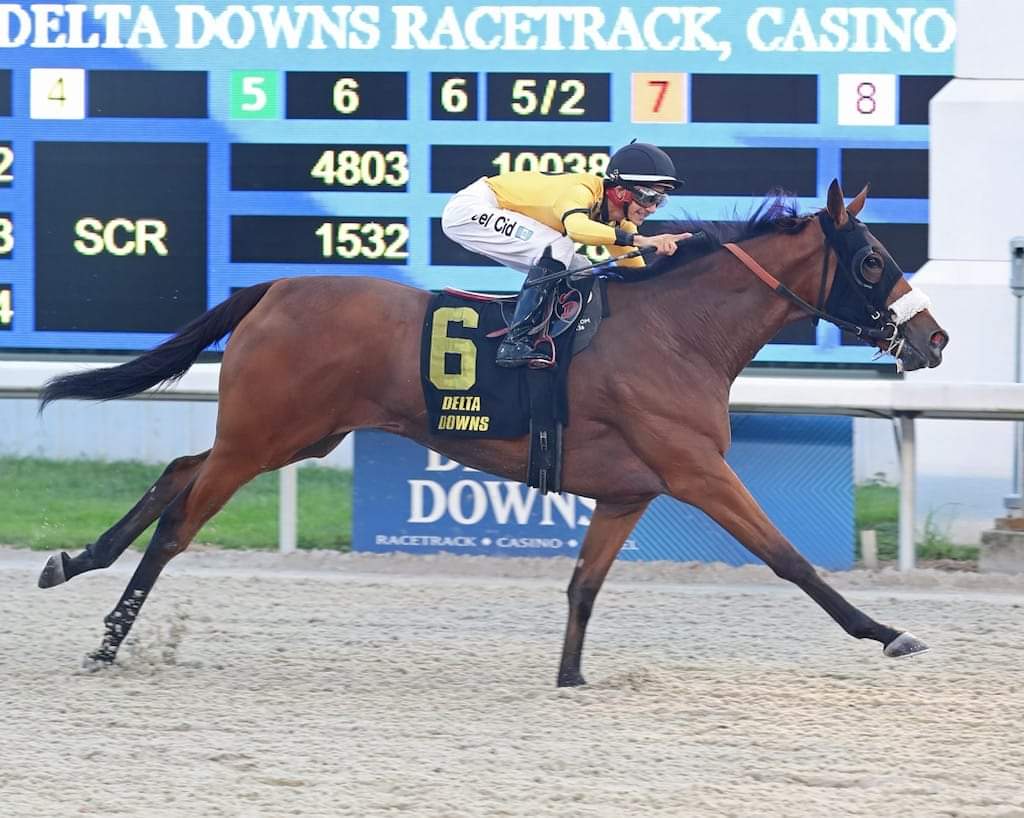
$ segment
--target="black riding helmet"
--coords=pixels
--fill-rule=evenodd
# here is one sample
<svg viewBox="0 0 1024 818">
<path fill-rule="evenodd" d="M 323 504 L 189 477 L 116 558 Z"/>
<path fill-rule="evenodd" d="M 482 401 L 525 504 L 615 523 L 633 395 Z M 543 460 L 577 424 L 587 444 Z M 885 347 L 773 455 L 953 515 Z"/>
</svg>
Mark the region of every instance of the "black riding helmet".
<svg viewBox="0 0 1024 818">
<path fill-rule="evenodd" d="M 663 150 L 651 144 L 634 141 L 617 151 L 610 157 L 606 172 L 606 184 L 614 186 L 619 185 L 630 188 L 636 185 L 667 185 L 671 191 L 677 189 L 682 183 L 677 177 L 673 161 Z"/>
</svg>

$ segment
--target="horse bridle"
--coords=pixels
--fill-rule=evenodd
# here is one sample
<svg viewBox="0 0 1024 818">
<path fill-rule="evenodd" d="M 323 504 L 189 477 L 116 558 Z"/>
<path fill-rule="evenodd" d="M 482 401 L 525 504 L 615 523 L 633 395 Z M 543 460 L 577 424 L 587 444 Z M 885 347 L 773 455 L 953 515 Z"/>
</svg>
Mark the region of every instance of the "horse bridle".
<svg viewBox="0 0 1024 818">
<path fill-rule="evenodd" d="M 892 313 L 872 305 L 862 294 L 869 316 L 876 326 L 867 326 L 848 321 L 824 310 L 827 295 L 826 290 L 829 263 L 833 252 L 837 255 L 837 277 L 842 268 L 857 281 L 855 271 L 872 251 L 871 245 L 866 244 L 858 250 L 847 265 L 833 235 L 836 231 L 830 216 L 824 212 L 817 215 L 824 234 L 822 269 L 817 307 L 803 299 L 770 273 L 742 248 L 734 243 L 726 243 L 722 246 L 730 252 L 773 291 L 795 304 L 815 319 L 823 319 L 860 338 L 876 342 L 887 342 L 890 346 L 888 351 L 898 353 L 900 346 L 899 325 L 909 318 L 888 320 Z M 927 307 L 922 304 L 913 314 Z M 850 217 L 851 227 L 854 219 Z"/>
</svg>

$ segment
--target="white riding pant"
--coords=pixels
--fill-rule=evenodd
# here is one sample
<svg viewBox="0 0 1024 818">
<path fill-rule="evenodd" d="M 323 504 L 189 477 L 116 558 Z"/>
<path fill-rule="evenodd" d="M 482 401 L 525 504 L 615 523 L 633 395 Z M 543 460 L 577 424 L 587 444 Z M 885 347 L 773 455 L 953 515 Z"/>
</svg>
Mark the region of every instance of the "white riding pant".
<svg viewBox="0 0 1024 818">
<path fill-rule="evenodd" d="M 525 274 L 550 246 L 552 256 L 571 270 L 589 265 L 590 261 L 584 256 L 576 253 L 575 244 L 569 237 L 528 216 L 499 207 L 496 196 L 483 177 L 454 195 L 444 208 L 441 223 L 444 234 L 457 244 Z"/>
</svg>

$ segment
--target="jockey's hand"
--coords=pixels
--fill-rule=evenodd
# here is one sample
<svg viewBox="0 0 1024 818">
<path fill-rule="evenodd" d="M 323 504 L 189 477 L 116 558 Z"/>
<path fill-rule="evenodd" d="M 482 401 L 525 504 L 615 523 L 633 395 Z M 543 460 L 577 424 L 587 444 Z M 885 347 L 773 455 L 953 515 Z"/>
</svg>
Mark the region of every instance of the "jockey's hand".
<svg viewBox="0 0 1024 818">
<path fill-rule="evenodd" d="M 692 233 L 680 233 L 678 234 L 661 234 L 653 236 L 647 236 L 635 235 L 633 240 L 634 246 L 641 248 L 650 247 L 655 247 L 658 255 L 671 255 L 675 253 L 677 248 L 677 242 L 691 237 Z"/>
</svg>

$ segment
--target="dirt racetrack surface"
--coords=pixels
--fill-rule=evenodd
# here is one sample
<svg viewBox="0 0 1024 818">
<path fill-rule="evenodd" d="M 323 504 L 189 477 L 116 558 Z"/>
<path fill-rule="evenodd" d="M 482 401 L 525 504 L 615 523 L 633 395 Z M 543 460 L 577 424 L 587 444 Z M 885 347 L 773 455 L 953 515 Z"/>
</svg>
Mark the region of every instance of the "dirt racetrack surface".
<svg viewBox="0 0 1024 818">
<path fill-rule="evenodd" d="M 102 620 L 123 589 L 137 555 L 126 555 L 116 566 L 44 591 L 34 586 L 46 554 L 0 548 L 0 816 L 466 816 L 893 817 L 1024 818 L 1024 577 L 920 570 L 904 577 L 892 571 L 831 574 L 829 580 L 867 613 L 927 640 L 933 652 L 904 662 L 885 659 L 876 643 L 851 640 L 809 599 L 762 568 L 618 563 L 596 603 L 584 657 L 585 688 L 559 690 L 553 685 L 566 613 L 564 589 L 572 568 L 570 559 L 508 559 L 195 551 L 176 558 L 158 583 L 115 667 L 95 674 L 79 671 L 81 656 L 98 646 Z"/>
</svg>

